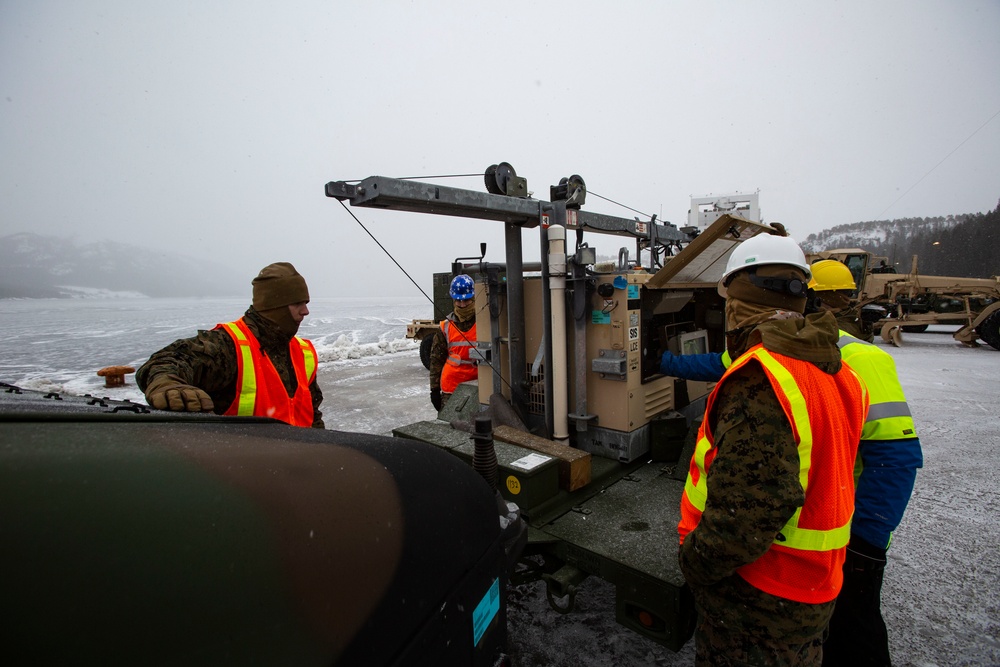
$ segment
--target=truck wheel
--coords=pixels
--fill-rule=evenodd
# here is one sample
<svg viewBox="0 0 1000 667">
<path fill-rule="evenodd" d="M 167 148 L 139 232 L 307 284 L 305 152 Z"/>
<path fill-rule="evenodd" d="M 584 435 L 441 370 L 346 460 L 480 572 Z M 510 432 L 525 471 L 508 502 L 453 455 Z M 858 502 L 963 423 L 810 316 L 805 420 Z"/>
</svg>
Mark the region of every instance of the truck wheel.
<svg viewBox="0 0 1000 667">
<path fill-rule="evenodd" d="M 434 336 L 432 334 L 424 337 L 420 343 L 420 359 L 425 368 L 429 370 L 430 364 L 430 354 Z"/>
<path fill-rule="evenodd" d="M 980 323 L 976 328 L 977 335 L 985 342 L 995 349 L 1000 350 L 1000 311 L 996 311 Z"/>
</svg>

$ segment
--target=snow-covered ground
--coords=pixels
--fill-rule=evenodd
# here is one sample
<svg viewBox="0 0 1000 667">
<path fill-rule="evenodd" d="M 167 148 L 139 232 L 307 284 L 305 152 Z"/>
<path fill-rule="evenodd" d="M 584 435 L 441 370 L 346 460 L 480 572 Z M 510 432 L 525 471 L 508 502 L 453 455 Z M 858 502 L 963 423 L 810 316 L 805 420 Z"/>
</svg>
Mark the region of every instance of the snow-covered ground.
<svg viewBox="0 0 1000 667">
<path fill-rule="evenodd" d="M 918 475 L 913 497 L 890 550 L 883 595 L 883 609 L 889 629 L 893 660 L 896 667 L 1000 666 L 1000 426 L 1000 400 L 996 397 L 1000 371 L 1000 352 L 989 347 L 964 348 L 949 335 L 955 327 L 933 327 L 925 334 L 904 334 L 904 347 L 896 348 L 876 342 L 894 357 L 923 445 L 924 467 Z M 519 666 L 563 666 L 622 667 L 634 665 L 693 665 L 693 641 L 676 654 L 614 623 L 614 587 L 592 577 L 580 585 L 574 612 L 563 616 L 550 609 L 541 582 L 511 590 L 509 627 L 512 647 Z M 402 422 L 434 418 L 427 396 L 426 373 L 414 352 L 401 354 L 364 366 L 333 363 L 321 368 L 329 427 L 383 433 Z M 664 543 L 664 558 L 674 558 L 673 544 Z"/>
</svg>

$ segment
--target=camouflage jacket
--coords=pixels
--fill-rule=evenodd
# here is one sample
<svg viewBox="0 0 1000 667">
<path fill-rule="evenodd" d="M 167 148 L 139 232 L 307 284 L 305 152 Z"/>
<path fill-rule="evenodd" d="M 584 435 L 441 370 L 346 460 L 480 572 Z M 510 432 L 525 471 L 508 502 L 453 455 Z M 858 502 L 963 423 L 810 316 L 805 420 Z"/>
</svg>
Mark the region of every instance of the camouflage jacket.
<svg viewBox="0 0 1000 667">
<path fill-rule="evenodd" d="M 757 364 L 748 364 L 728 376 L 717 397 L 713 414 L 709 416 L 718 450 L 709 470 L 710 491 L 706 507 L 696 528 L 685 537 L 680 556 L 682 570 L 689 584 L 708 586 L 734 574 L 737 568 L 755 561 L 769 549 L 777 534 L 806 498 L 798 478 L 800 458 L 790 424 L 763 369 Z"/>
<path fill-rule="evenodd" d="M 790 424 L 761 365 L 752 362 L 733 372 L 720 387 L 712 413 L 707 415 L 714 433 L 717 450 L 708 473 L 709 497 L 697 527 L 686 536 L 679 553 L 680 568 L 692 591 L 700 619 L 696 635 L 696 664 L 724 664 L 721 656 L 740 664 L 818 664 L 823 636 L 836 603 L 808 604 L 780 598 L 753 587 L 736 574 L 736 569 L 759 558 L 771 547 L 776 535 L 806 498 L 799 480 L 798 450 Z M 822 372 L 835 373 L 842 367 L 836 342 L 839 334 L 834 317 L 828 313 L 797 320 L 764 323 L 756 328 L 753 341 L 782 354 L 812 361 Z"/>
<path fill-rule="evenodd" d="M 212 398 L 216 414 L 223 414 L 235 399 L 238 374 L 238 364 L 235 346 L 229 334 L 221 330 L 199 331 L 195 337 L 177 340 L 154 354 L 136 372 L 136 383 L 143 392 L 154 378 L 165 374 L 176 381 L 203 389 Z M 251 307 L 243 314 L 247 325 L 261 344 L 261 349 L 272 362 L 290 397 L 298 389 L 297 381 L 289 355 L 289 337 Z M 310 385 L 314 414 L 313 427 L 324 428 L 320 406 L 324 397 L 315 379 Z"/>
<path fill-rule="evenodd" d="M 443 332 L 440 327 L 433 333 L 433 340 L 430 352 L 429 370 L 430 390 L 440 389 L 440 384 L 441 374 L 448 357 L 448 342 L 445 337 Z M 476 317 L 471 317 L 467 320 L 461 322 L 456 316 L 451 323 L 461 331 L 468 332 L 476 322 Z"/>
</svg>

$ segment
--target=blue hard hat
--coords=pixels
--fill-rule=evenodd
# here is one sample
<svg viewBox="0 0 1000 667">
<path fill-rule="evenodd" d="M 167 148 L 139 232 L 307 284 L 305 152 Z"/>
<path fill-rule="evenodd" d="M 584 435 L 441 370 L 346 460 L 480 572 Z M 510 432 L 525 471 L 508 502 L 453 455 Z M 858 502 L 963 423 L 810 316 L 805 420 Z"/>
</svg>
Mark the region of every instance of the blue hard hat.
<svg viewBox="0 0 1000 667">
<path fill-rule="evenodd" d="M 451 283 L 449 292 L 450 296 L 453 300 L 464 300 L 473 299 L 475 295 L 475 288 L 473 279 L 468 275 L 464 274 L 460 274 L 453 279 Z"/>
</svg>

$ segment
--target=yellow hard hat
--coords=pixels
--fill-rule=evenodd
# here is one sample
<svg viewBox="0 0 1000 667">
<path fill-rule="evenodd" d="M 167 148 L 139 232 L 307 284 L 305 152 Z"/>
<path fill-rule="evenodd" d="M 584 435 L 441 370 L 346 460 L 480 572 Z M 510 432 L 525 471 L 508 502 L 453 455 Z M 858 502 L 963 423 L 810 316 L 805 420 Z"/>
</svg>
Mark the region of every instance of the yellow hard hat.
<svg viewBox="0 0 1000 667">
<path fill-rule="evenodd" d="M 852 290 L 857 288 L 852 274 L 849 268 L 837 260 L 828 259 L 819 261 L 811 265 L 812 277 L 808 285 L 809 288 L 815 291 Z"/>
</svg>

